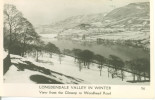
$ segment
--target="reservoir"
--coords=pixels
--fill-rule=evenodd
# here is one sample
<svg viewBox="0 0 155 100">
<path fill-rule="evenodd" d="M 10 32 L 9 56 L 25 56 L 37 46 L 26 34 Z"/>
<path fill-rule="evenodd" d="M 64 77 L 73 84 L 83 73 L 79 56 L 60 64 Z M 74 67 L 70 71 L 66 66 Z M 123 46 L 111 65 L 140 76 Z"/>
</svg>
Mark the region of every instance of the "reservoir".
<svg viewBox="0 0 155 100">
<path fill-rule="evenodd" d="M 98 44 L 95 42 L 79 42 L 71 40 L 57 40 L 56 38 L 48 36 L 48 37 L 43 35 L 48 35 L 46 34 L 41 34 L 42 37 L 41 37 L 44 42 L 45 40 L 45 43 L 50 42 L 56 45 L 61 51 L 65 49 L 67 49 L 71 50 L 75 48 L 77 49 L 86 50 L 86 49 L 91 51 L 95 53 L 95 54 L 99 54 L 107 58 L 110 56 L 108 55 L 114 55 L 119 57 L 124 61 L 132 60 L 133 59 L 144 58 L 149 60 L 150 58 L 150 52 L 143 49 L 143 48 L 128 46 L 121 45 L 115 44 L 117 45 L 112 44 L 108 45 L 104 44 Z"/>
</svg>

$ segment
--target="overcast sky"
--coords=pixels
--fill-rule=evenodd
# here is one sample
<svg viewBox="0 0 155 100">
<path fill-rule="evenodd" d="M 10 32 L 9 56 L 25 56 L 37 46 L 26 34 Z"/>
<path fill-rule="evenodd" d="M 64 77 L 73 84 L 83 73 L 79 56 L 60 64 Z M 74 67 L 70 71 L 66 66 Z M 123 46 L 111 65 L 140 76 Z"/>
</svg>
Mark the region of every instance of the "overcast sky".
<svg viewBox="0 0 155 100">
<path fill-rule="evenodd" d="M 95 13 L 101 13 L 108 12 L 115 8 L 126 5 L 133 2 L 146 2 L 150 0 L 3 0 L 6 2 L 4 3 L 14 4 L 17 8 L 19 10 L 23 13 L 24 17 L 25 17 L 35 26 L 39 25 L 50 24 L 67 18 L 68 17 L 79 15 Z M 120 2 L 121 1 L 123 2 Z"/>
</svg>

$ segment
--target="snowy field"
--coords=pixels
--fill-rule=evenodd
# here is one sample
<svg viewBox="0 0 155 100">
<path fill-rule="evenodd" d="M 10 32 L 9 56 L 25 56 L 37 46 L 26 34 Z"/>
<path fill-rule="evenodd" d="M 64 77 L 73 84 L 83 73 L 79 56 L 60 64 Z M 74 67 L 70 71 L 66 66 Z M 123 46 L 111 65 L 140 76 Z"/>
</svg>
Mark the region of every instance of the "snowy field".
<svg viewBox="0 0 155 100">
<path fill-rule="evenodd" d="M 38 83 L 42 83 L 47 82 L 47 84 L 103 84 L 122 85 L 120 84 L 127 85 L 136 85 L 143 84 L 148 85 L 149 83 L 150 82 L 131 83 L 125 81 L 131 81 L 133 78 L 131 73 L 125 72 L 125 78 L 123 82 L 121 79 L 122 78 L 111 78 L 111 74 L 109 78 L 108 75 L 108 69 L 105 65 L 104 68 L 102 69 L 102 73 L 101 77 L 100 74 L 99 69 L 97 64 L 92 64 L 90 65 L 90 69 L 84 68 L 83 67 L 80 73 L 78 65 L 75 61 L 74 63 L 74 57 L 66 56 L 62 57 L 62 61 L 60 65 L 58 54 L 57 56 L 56 54 L 51 58 L 50 59 L 48 54 L 44 54 L 44 55 L 39 57 L 39 62 L 36 62 L 34 58 L 29 56 L 29 57 L 24 58 L 16 55 L 11 55 L 11 60 L 12 64 L 8 71 L 4 76 L 4 82 L 7 83 L 34 83 L 34 84 Z M 36 80 L 41 78 L 43 79 L 41 80 Z M 49 74 L 49 70 L 50 72 L 52 74 Z M 45 82 L 41 82 L 42 81 L 43 81 Z"/>
</svg>

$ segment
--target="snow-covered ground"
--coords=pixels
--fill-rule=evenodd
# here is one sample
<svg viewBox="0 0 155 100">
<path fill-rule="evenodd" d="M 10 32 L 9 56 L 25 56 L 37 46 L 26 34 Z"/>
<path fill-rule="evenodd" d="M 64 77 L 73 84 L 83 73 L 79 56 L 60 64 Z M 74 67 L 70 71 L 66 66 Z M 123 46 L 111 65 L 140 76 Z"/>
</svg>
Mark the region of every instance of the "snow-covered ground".
<svg viewBox="0 0 155 100">
<path fill-rule="evenodd" d="M 62 57 L 62 61 L 61 64 L 60 64 L 58 55 L 54 54 L 52 58 L 51 57 L 50 59 L 48 54 L 44 54 L 44 56 L 40 56 L 39 58 L 39 62 L 36 62 L 34 58 L 29 56 L 29 57 L 24 58 L 16 55 L 11 55 L 11 61 L 13 64 L 8 71 L 4 76 L 4 82 L 7 83 L 36 83 L 36 80 L 33 79 L 37 76 L 45 77 L 47 82 L 52 84 L 52 82 L 53 80 L 57 82 L 63 83 L 66 84 L 116 84 L 120 85 L 122 84 L 126 85 L 131 84 L 135 85 L 142 84 L 149 84 L 149 82 L 131 83 L 125 81 L 130 81 L 133 79 L 131 73 L 125 72 L 125 78 L 123 82 L 121 79 L 122 78 L 111 78 L 111 74 L 109 78 L 108 75 L 108 69 L 105 65 L 102 71 L 102 76 L 100 76 L 99 69 L 97 64 L 92 64 L 90 65 L 90 69 L 84 68 L 83 67 L 80 73 L 79 69 L 78 64 L 74 62 L 74 58 L 69 56 L 66 56 Z M 23 67 L 21 66 L 17 66 L 21 64 L 27 65 L 31 62 L 31 66 L 29 65 L 30 68 Z M 44 69 L 47 69 L 51 71 L 51 75 L 50 75 L 47 73 L 45 73 Z M 34 67 L 32 66 L 35 66 L 34 69 L 30 69 Z M 24 68 L 24 70 L 20 70 L 23 69 Z M 43 71 L 42 69 L 43 67 Z"/>
</svg>

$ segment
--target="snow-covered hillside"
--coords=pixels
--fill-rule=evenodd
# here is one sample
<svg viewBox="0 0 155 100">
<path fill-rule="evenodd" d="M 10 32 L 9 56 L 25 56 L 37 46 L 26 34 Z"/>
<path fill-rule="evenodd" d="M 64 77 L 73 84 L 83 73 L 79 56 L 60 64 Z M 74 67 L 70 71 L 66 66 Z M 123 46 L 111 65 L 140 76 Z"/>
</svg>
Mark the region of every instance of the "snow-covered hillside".
<svg viewBox="0 0 155 100">
<path fill-rule="evenodd" d="M 117 40 L 122 40 L 122 42 L 126 42 L 123 40 L 128 40 L 135 43 L 131 43 L 130 45 L 143 47 L 144 48 L 149 49 L 150 43 L 150 20 L 149 9 L 150 7 L 149 2 L 144 2 L 140 3 L 132 3 L 122 7 L 118 8 L 115 9 L 108 13 L 93 14 L 85 15 L 74 16 L 66 19 L 66 20 L 61 21 L 51 25 L 47 25 L 38 27 L 37 30 L 39 30 L 38 33 L 43 34 L 58 34 L 57 38 L 65 38 L 75 40 L 97 41 L 99 39 L 108 40 L 117 42 Z"/>
<path fill-rule="evenodd" d="M 59 58 L 56 54 L 51 58 L 50 59 L 48 54 L 44 54 L 43 56 L 39 58 L 39 62 L 36 62 L 34 58 L 30 56 L 28 56 L 25 58 L 15 55 L 11 55 L 11 60 L 12 64 L 7 72 L 4 76 L 4 82 L 7 83 L 27 83 L 52 84 L 120 84 L 127 84 L 149 84 L 149 82 L 132 83 L 126 82 L 128 81 L 132 81 L 132 74 L 127 72 L 125 72 L 125 78 L 123 82 L 121 79 L 122 78 L 114 78 L 108 77 L 108 71 L 107 73 L 108 67 L 106 66 L 105 65 L 102 71 L 102 76 L 100 76 L 99 69 L 97 64 L 91 64 L 90 69 L 84 68 L 83 67 L 81 71 L 79 71 L 78 64 L 74 62 L 74 58 L 69 56 L 63 56 L 61 60 L 62 60 L 61 64 L 60 65 Z"/>
</svg>

